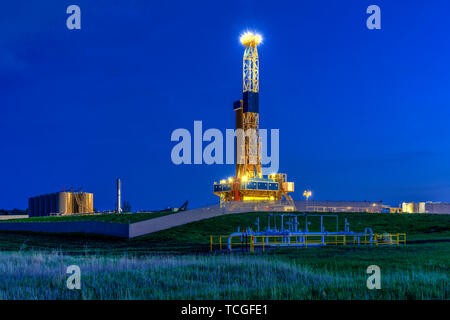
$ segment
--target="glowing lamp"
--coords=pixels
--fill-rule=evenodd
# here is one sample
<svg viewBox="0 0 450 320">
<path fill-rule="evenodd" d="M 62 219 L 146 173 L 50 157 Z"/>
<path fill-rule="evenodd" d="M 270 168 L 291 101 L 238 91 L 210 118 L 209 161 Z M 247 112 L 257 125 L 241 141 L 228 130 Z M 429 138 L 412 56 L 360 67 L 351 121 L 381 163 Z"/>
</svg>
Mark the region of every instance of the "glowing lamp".
<svg viewBox="0 0 450 320">
<path fill-rule="evenodd" d="M 245 46 L 256 46 L 260 43 L 262 42 L 262 36 L 259 34 L 253 33 L 248 31 L 243 34 L 242 34 L 240 38 L 240 42 Z"/>
</svg>

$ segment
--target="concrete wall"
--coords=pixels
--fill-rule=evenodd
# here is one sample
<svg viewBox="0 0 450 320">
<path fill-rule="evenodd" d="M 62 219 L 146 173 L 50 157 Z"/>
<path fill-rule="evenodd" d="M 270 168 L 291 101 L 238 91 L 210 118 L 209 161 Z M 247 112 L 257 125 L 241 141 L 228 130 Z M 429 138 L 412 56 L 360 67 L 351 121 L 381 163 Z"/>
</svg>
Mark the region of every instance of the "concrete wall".
<svg viewBox="0 0 450 320">
<path fill-rule="evenodd" d="M 129 238 L 132 238 L 155 232 L 167 229 L 181 225 L 193 222 L 218 216 L 225 214 L 223 209 L 219 208 L 219 205 L 213 205 L 207 207 L 185 211 L 164 216 L 161 217 L 143 221 L 130 224 Z"/>
<path fill-rule="evenodd" d="M 35 232 L 58 233 L 87 233 L 104 235 L 125 238 L 129 238 L 129 225 L 127 224 L 109 223 L 105 222 L 85 221 L 80 222 L 6 222 L 0 223 L 0 231 L 20 231 Z"/>
<path fill-rule="evenodd" d="M 0 220 L 4 220 L 21 219 L 27 218 L 30 216 L 26 215 L 0 215 Z"/>
</svg>

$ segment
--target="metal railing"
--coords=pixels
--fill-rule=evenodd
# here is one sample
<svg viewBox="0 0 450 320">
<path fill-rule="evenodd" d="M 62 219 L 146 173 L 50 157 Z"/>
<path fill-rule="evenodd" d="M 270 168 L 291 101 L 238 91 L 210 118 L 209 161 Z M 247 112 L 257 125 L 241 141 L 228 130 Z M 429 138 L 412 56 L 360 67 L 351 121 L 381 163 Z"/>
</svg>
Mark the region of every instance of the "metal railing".
<svg viewBox="0 0 450 320">
<path fill-rule="evenodd" d="M 323 245 L 376 245 L 395 245 L 406 244 L 406 233 L 398 233 L 396 234 L 381 234 L 337 235 L 324 234 L 308 235 L 246 235 L 210 236 L 210 249 L 211 253 L 215 249 L 222 250 L 226 249 L 230 251 L 234 248 L 254 252 L 255 248 L 261 248 L 264 253 L 266 247 L 287 247 L 292 246 L 303 247 Z"/>
</svg>

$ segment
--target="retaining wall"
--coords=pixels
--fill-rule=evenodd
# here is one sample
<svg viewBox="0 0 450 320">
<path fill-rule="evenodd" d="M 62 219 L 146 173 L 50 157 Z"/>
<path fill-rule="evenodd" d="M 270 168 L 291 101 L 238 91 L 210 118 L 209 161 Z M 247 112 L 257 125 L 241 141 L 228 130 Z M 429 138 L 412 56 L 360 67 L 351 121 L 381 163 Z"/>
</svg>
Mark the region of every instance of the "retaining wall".
<svg viewBox="0 0 450 320">
<path fill-rule="evenodd" d="M 82 221 L 80 222 L 8 222 L 0 223 L 0 231 L 20 231 L 35 232 L 58 233 L 90 233 L 125 238 L 129 238 L 129 224 L 123 224 L 92 221 Z"/>
<path fill-rule="evenodd" d="M 132 238 L 155 232 L 163 230 L 182 225 L 193 222 L 218 216 L 225 214 L 223 210 L 217 205 L 215 205 L 206 207 L 192 210 L 184 211 L 148 220 L 138 222 L 130 224 L 129 238 Z"/>
</svg>

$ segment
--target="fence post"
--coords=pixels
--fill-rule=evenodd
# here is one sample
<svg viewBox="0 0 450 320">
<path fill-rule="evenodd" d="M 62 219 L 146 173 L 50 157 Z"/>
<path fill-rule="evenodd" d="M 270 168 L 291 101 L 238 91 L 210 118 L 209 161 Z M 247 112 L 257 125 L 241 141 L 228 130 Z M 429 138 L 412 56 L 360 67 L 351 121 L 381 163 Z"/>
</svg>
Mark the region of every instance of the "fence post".
<svg viewBox="0 0 450 320">
<path fill-rule="evenodd" d="M 343 244 L 345 247 L 346 243 L 346 235 L 343 235 Z"/>
<path fill-rule="evenodd" d="M 262 251 L 264 252 L 265 238 L 265 236 L 262 236 Z"/>
<path fill-rule="evenodd" d="M 251 235 L 250 240 L 250 252 L 254 252 L 254 237 L 255 236 Z"/>
<path fill-rule="evenodd" d="M 219 236 L 219 242 L 220 250 L 222 250 L 222 238 L 223 237 Z"/>
<path fill-rule="evenodd" d="M 214 251 L 213 250 L 213 237 L 211 234 L 210 239 L 210 252 Z"/>
</svg>

